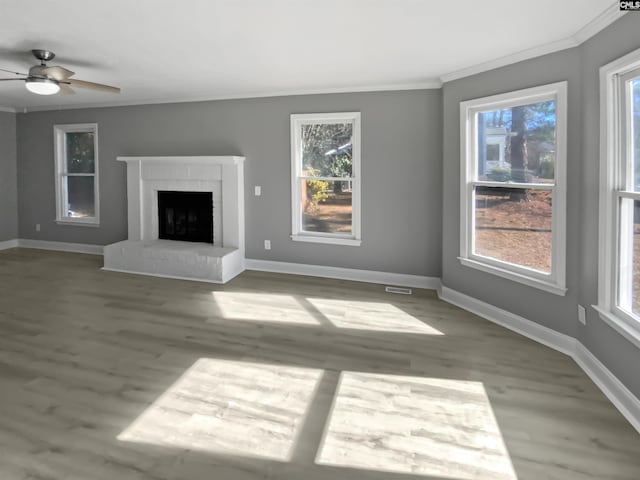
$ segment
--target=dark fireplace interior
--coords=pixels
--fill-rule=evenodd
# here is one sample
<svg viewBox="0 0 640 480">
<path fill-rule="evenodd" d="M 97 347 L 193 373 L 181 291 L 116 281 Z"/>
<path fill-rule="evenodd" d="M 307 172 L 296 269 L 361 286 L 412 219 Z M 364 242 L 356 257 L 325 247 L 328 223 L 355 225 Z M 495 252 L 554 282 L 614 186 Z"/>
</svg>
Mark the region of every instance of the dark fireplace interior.
<svg viewBox="0 0 640 480">
<path fill-rule="evenodd" d="M 213 201 L 211 192 L 158 191 L 159 238 L 163 239 L 196 242 L 204 242 L 213 244 Z"/>
</svg>

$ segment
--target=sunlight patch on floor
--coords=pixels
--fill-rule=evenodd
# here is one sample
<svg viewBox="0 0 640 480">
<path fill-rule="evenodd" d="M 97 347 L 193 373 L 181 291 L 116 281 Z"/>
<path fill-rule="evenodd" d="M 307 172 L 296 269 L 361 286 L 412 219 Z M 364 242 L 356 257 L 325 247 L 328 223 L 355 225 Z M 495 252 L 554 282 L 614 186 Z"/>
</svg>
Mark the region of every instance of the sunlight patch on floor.
<svg viewBox="0 0 640 480">
<path fill-rule="evenodd" d="M 225 319 L 257 321 L 314 325 L 319 325 L 318 320 L 291 295 L 287 295 L 263 293 L 223 292 L 212 292 L 216 303 Z"/>
<path fill-rule="evenodd" d="M 325 428 L 324 440 L 315 459 L 318 464 L 420 475 L 426 475 L 463 480 L 518 480 L 513 467 L 483 385 L 479 382 L 350 372 L 343 372 L 334 400 L 332 412 Z"/>
<path fill-rule="evenodd" d="M 391 304 L 380 302 L 349 301 L 320 298 L 307 298 L 307 300 L 335 326 L 339 328 L 404 333 L 411 333 L 433 335 L 442 335 L 443 333 Z"/>
<path fill-rule="evenodd" d="M 323 371 L 315 369 L 203 358 L 197 361 L 159 398 L 139 417 L 117 437 L 121 441 L 151 444 L 202 451 L 265 458 L 278 461 L 288 461 L 299 432 Z"/>
</svg>

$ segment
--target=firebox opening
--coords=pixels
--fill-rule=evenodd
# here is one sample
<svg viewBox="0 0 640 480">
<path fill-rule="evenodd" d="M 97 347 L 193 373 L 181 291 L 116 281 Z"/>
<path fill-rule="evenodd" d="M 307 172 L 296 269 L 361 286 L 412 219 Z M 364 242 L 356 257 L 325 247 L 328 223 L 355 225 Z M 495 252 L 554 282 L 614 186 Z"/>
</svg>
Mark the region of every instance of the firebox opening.
<svg viewBox="0 0 640 480">
<path fill-rule="evenodd" d="M 213 244 L 213 200 L 211 192 L 158 191 L 159 238 L 163 239 L 196 242 L 203 242 Z"/>
</svg>

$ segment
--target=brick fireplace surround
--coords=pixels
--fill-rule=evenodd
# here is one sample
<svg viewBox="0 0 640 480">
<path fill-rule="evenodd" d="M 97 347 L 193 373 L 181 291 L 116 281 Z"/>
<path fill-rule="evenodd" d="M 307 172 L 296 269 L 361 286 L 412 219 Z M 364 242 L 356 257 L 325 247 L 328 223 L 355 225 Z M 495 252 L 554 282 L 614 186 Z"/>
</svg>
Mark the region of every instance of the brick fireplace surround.
<svg viewBox="0 0 640 480">
<path fill-rule="evenodd" d="M 108 270 L 219 283 L 226 283 L 245 269 L 244 227 L 244 157 L 230 156 L 188 156 L 166 157 L 141 156 L 137 157 L 118 157 L 119 161 L 127 162 L 128 239 L 104 247 L 104 269 Z M 158 239 L 158 191 L 178 191 L 211 192 L 214 206 L 213 210 L 214 240 L 213 244 Z"/>
</svg>

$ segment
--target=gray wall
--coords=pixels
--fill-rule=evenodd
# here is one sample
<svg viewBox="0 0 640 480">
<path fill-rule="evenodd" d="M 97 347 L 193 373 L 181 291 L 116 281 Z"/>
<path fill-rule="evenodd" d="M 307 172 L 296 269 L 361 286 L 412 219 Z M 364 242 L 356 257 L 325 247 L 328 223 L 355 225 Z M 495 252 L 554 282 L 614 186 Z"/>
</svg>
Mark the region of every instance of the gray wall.
<svg viewBox="0 0 640 480">
<path fill-rule="evenodd" d="M 639 47 L 640 16 L 630 13 L 579 47 L 547 55 L 447 83 L 443 87 L 444 124 L 443 131 L 444 168 L 443 173 L 443 284 L 449 287 L 581 340 L 602 362 L 640 398 L 640 378 L 635 371 L 640 358 L 640 351 L 602 322 L 590 305 L 597 303 L 599 129 L 599 67 Z M 567 226 L 567 296 L 561 297 L 462 266 L 456 258 L 459 253 L 459 182 L 460 170 L 459 125 L 459 102 L 465 100 L 564 80 L 568 81 L 568 159 Z M 586 327 L 579 326 L 577 319 L 577 303 L 588 306 L 588 323 Z"/>
<path fill-rule="evenodd" d="M 0 112 L 0 241 L 16 239 L 18 236 L 18 224 L 17 217 L 18 213 L 17 196 L 17 178 L 16 131 L 16 116 L 14 113 Z"/>
<path fill-rule="evenodd" d="M 580 171 L 581 193 L 581 209 L 575 213 L 579 214 L 581 246 L 578 264 L 579 272 L 579 300 L 582 305 L 590 305 L 597 304 L 597 272 L 598 236 L 599 144 L 600 127 L 599 88 L 599 68 L 604 65 L 640 47 L 640 15 L 631 12 L 581 46 L 581 76 L 583 81 L 582 104 L 582 114 L 583 130 L 582 142 L 583 158 Z M 640 353 L 636 347 L 621 337 L 598 317 L 598 313 L 588 307 L 587 312 L 588 318 L 587 327 L 579 329 L 578 336 L 585 346 L 614 372 L 618 378 L 640 398 L 640 377 L 636 368 L 640 363 Z"/>
<path fill-rule="evenodd" d="M 19 196 L 19 232 L 21 238 L 105 245 L 127 237 L 126 186 L 125 165 L 115 160 L 120 155 L 246 155 L 246 241 L 248 258 L 315 264 L 440 277 L 442 195 L 441 124 L 442 94 L 440 90 L 412 91 L 317 95 L 42 112 L 18 114 Z M 360 111 L 362 116 L 362 247 L 334 246 L 290 241 L 291 225 L 289 116 L 293 113 L 310 113 L 332 111 Z M 55 219 L 53 140 L 53 124 L 97 122 L 99 130 L 101 224 L 99 228 L 56 225 Z M 253 185 L 262 185 L 262 197 L 253 196 Z M 263 250 L 263 239 L 271 239 L 272 251 Z M 41 232 L 34 231 L 37 223 L 41 224 Z"/>
<path fill-rule="evenodd" d="M 460 191 L 459 186 L 460 170 L 459 105 L 461 101 L 560 81 L 568 80 L 568 183 L 567 202 L 568 208 L 567 245 L 579 245 L 579 220 L 575 214 L 579 209 L 580 186 L 577 174 L 581 161 L 581 91 L 579 50 L 571 49 L 447 83 L 443 86 L 444 116 L 444 199 L 443 224 L 443 279 L 444 285 L 569 335 L 575 335 L 576 321 L 577 284 L 579 269 L 577 248 L 567 248 L 567 283 L 570 289 L 565 297 L 557 296 L 461 265 L 457 259 L 459 255 L 460 215 Z"/>
<path fill-rule="evenodd" d="M 446 83 L 441 90 L 300 96 L 17 114 L 19 237 L 105 245 L 126 238 L 126 194 L 125 167 L 114 159 L 119 155 L 246 155 L 246 208 L 247 256 L 251 258 L 327 265 L 441 277 L 446 286 L 489 303 L 581 340 L 608 368 L 640 398 L 640 377 L 633 371 L 640 358 L 639 350 L 604 324 L 589 306 L 597 302 L 599 127 L 599 67 L 639 47 L 640 15 L 628 14 L 581 46 Z M 557 296 L 460 265 L 456 257 L 459 253 L 459 101 L 565 80 L 569 83 L 568 97 L 567 296 Z M 290 201 L 289 114 L 328 111 L 362 111 L 363 144 L 363 244 L 360 248 L 297 243 L 290 241 Z M 99 124 L 101 211 L 100 229 L 55 225 L 52 128 L 54 124 L 95 122 Z M 16 167 L 10 140 L 0 151 L 3 173 Z M 577 304 L 588 306 L 588 326 L 578 326 Z M 3 207 L 7 191 L 10 205 L 12 200 L 11 180 L 0 192 Z M 13 115 L 7 114 L 0 122 L 11 132 Z M 273 248 L 269 253 L 262 249 L 263 239 L 271 239 Z M 252 196 L 254 185 L 263 185 L 263 197 Z M 37 222 L 43 227 L 40 233 L 33 229 Z M 0 236 L 16 237 L 0 230 Z M 6 217 L 14 218 L 10 207 Z"/>
</svg>

